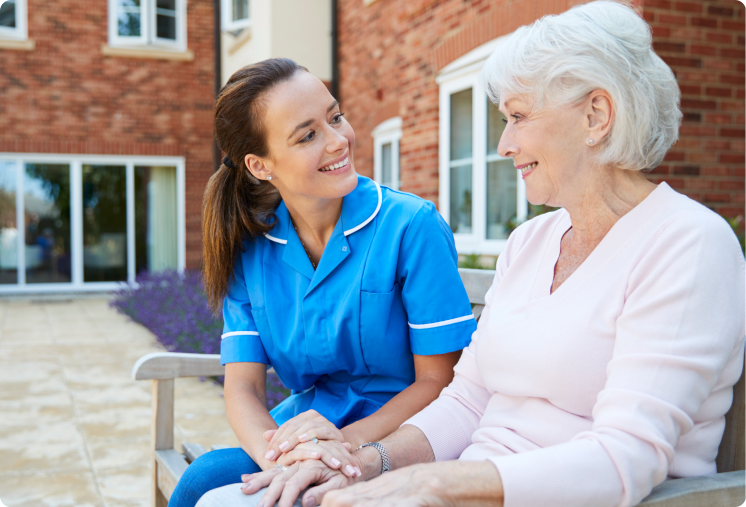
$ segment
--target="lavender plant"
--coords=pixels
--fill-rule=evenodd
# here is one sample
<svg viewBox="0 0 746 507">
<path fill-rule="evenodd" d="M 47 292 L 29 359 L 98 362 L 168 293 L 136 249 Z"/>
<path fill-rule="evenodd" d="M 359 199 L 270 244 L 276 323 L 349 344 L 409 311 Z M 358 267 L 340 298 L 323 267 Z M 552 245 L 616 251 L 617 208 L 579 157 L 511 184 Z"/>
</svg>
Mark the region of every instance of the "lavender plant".
<svg viewBox="0 0 746 507">
<path fill-rule="evenodd" d="M 109 305 L 149 329 L 165 347 L 168 351 L 175 352 L 219 354 L 223 322 L 221 318 L 216 318 L 209 308 L 199 272 L 187 271 L 181 274 L 172 269 L 153 273 L 144 272 L 137 276 L 135 285 L 126 287 L 116 293 Z M 289 396 L 290 392 L 282 383 L 275 373 L 269 373 L 267 383 L 267 407 L 272 409 Z M 221 376 L 217 381 L 224 382 Z"/>
</svg>

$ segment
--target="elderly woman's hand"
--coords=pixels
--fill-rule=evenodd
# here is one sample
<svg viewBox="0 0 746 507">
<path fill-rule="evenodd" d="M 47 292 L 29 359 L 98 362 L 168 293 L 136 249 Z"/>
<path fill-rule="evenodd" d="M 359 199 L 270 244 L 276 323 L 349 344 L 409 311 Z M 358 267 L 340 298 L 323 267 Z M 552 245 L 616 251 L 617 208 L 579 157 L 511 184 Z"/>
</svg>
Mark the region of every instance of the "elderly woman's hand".
<svg viewBox="0 0 746 507">
<path fill-rule="evenodd" d="M 317 485 L 310 488 L 303 494 L 302 505 L 308 507 L 319 505 L 327 492 L 333 490 L 347 487 L 359 479 L 347 477 L 336 470 L 330 469 L 322 461 L 312 459 L 298 462 L 284 470 L 278 467 L 254 474 L 243 475 L 241 480 L 245 483 L 240 489 L 247 495 L 255 493 L 263 488 L 268 488 L 262 497 L 259 505 L 274 506 L 277 501 L 278 507 L 292 507 L 295 500 L 302 491 L 312 485 Z"/>
</svg>

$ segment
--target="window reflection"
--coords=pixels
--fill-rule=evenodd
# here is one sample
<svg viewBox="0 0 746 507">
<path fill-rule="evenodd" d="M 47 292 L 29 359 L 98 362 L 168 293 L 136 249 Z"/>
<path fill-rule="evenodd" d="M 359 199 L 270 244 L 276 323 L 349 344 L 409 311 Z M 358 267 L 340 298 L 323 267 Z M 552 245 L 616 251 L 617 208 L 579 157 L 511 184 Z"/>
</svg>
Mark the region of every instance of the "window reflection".
<svg viewBox="0 0 746 507">
<path fill-rule="evenodd" d="M 149 271 L 157 271 L 177 268 L 177 212 L 176 167 L 166 167 L 135 166 L 135 173 L 135 253 L 136 272 Z"/>
<path fill-rule="evenodd" d="M 141 36 L 141 20 L 142 16 L 141 7 L 141 0 L 118 0 L 118 10 L 117 14 L 118 22 L 118 34 L 121 36 Z"/>
<path fill-rule="evenodd" d="M 176 8 L 175 4 L 176 0 L 157 0 L 156 17 L 157 33 L 157 37 L 172 40 L 176 40 Z"/>
<path fill-rule="evenodd" d="M 497 152 L 499 142 L 505 127 L 505 117 L 494 103 L 487 99 L 487 136 L 486 151 L 487 170 L 486 221 L 486 239 L 506 239 L 511 228 L 510 224 L 516 217 L 518 174 L 512 159 L 503 158 Z"/>
<path fill-rule="evenodd" d="M 83 205 L 84 281 L 125 281 L 127 277 L 126 197 L 126 166 L 82 165 L 83 185 Z"/>
<path fill-rule="evenodd" d="M 453 233 L 467 234 L 472 232 L 472 110 L 472 88 L 464 90 L 450 95 L 450 213 L 449 220 L 451 229 Z"/>
<path fill-rule="evenodd" d="M 16 9 L 15 0 L 8 0 L 0 4 L 0 27 L 16 28 Z"/>
<path fill-rule="evenodd" d="M 17 284 L 18 250 L 18 233 L 16 215 L 16 162 L 0 161 L 0 284 Z"/>
<path fill-rule="evenodd" d="M 70 201 L 70 169 L 68 164 L 26 164 L 24 176 L 24 208 L 26 283 L 71 283 Z"/>
</svg>

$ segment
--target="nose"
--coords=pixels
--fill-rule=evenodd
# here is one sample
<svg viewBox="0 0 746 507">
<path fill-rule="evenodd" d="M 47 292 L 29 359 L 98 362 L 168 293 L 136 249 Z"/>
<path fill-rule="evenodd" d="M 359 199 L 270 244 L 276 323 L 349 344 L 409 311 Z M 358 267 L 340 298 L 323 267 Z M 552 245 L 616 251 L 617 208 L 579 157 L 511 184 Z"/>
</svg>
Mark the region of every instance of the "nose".
<svg viewBox="0 0 746 507">
<path fill-rule="evenodd" d="M 505 127 L 500 139 L 497 150 L 499 155 L 506 158 L 514 158 L 520 153 L 520 149 L 516 143 L 514 132 L 514 128 L 509 122 Z"/>
<path fill-rule="evenodd" d="M 348 142 L 347 138 L 341 132 L 336 129 L 332 128 L 331 126 L 327 126 L 328 140 L 326 148 L 328 153 L 334 153 L 345 150 L 347 148 Z"/>
</svg>

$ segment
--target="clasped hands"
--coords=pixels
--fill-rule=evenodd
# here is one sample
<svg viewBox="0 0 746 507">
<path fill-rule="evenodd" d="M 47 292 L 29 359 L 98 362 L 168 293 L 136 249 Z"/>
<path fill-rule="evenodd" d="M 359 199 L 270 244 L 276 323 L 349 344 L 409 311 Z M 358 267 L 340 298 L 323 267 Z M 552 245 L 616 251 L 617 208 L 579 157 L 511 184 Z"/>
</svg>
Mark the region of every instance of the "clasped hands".
<svg viewBox="0 0 746 507">
<path fill-rule="evenodd" d="M 265 459 L 289 468 L 283 471 L 280 467 L 270 468 L 259 473 L 242 475 L 244 484 L 241 488 L 245 494 L 252 494 L 263 488 L 268 488 L 259 505 L 269 507 L 279 501 L 281 505 L 291 506 L 301 491 L 311 484 L 319 485 L 307 490 L 303 497 L 302 505 L 318 505 L 319 501 L 327 491 L 343 488 L 357 481 L 362 474 L 356 458 L 350 453 L 351 445 L 339 429 L 313 409 L 309 410 L 286 422 L 276 430 L 266 431 L 263 436 L 269 443 Z"/>
</svg>

